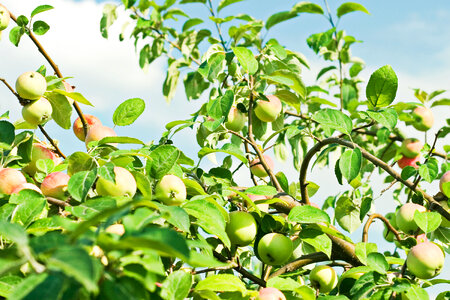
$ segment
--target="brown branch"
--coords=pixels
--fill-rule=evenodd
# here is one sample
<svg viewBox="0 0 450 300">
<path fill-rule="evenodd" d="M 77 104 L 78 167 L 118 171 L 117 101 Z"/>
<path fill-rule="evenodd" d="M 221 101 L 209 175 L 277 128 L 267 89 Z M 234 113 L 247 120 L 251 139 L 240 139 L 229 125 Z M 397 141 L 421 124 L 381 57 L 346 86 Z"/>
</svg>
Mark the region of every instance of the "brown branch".
<svg viewBox="0 0 450 300">
<path fill-rule="evenodd" d="M 237 267 L 237 264 L 235 263 L 233 263 L 228 266 L 220 267 L 216 267 L 208 268 L 196 271 L 196 270 L 191 271 L 191 274 L 195 275 L 198 274 L 206 273 L 216 271 L 222 270 L 226 270 Z"/>
<path fill-rule="evenodd" d="M 46 197 L 48 203 L 49 202 L 51 204 L 61 207 L 71 206 L 70 204 L 65 201 L 61 200 L 51 197 Z"/>
<path fill-rule="evenodd" d="M 61 151 L 57 145 L 54 141 L 48 134 L 45 130 L 43 126 L 42 125 L 38 125 L 38 126 L 40 130 L 50 143 L 54 148 L 58 155 L 59 155 L 65 159 L 66 159 L 66 157 Z"/>
<path fill-rule="evenodd" d="M 351 149 L 358 147 L 361 152 L 363 157 L 370 161 L 373 164 L 381 168 L 389 174 L 395 179 L 403 184 L 410 189 L 417 193 L 421 193 L 423 196 L 430 204 L 430 209 L 437 211 L 450 221 L 450 213 L 445 210 L 434 198 L 421 189 L 414 186 L 414 183 L 408 180 L 404 180 L 393 168 L 381 160 L 360 147 L 348 141 L 337 138 L 327 138 L 318 143 L 308 151 L 302 163 L 299 177 L 302 200 L 305 203 L 309 203 L 309 198 L 306 186 L 306 175 L 309 163 L 312 158 L 320 149 L 326 145 L 336 143 Z"/>
<path fill-rule="evenodd" d="M 375 219 L 379 219 L 383 221 L 387 227 L 389 231 L 391 231 L 395 236 L 398 241 L 401 241 L 401 237 L 399 233 L 390 223 L 388 219 L 387 219 L 383 216 L 379 214 L 375 213 L 375 214 L 370 215 L 368 219 L 365 224 L 363 231 L 362 240 L 365 244 L 366 243 L 368 242 L 368 233 L 370 226 L 374 220 Z"/>
<path fill-rule="evenodd" d="M 51 58 L 32 32 L 31 30 L 28 30 L 27 34 L 38 49 L 39 51 L 44 57 L 50 65 L 54 71 L 56 75 L 60 78 L 64 78 L 57 65 Z M 86 120 L 78 104 L 76 101 L 73 101 L 73 106 L 81 120 L 83 127 L 84 134 L 87 135 L 87 132 L 88 128 Z M 10 12 L 9 11 L 11 18 L 17 25 L 17 20 L 15 16 Z"/>
<path fill-rule="evenodd" d="M 282 274 L 294 271 L 304 266 L 314 263 L 330 260 L 327 255 L 321 252 L 315 252 L 317 253 L 306 254 L 287 264 L 276 271 L 269 276 L 269 279 L 275 277 L 282 275 Z"/>
</svg>

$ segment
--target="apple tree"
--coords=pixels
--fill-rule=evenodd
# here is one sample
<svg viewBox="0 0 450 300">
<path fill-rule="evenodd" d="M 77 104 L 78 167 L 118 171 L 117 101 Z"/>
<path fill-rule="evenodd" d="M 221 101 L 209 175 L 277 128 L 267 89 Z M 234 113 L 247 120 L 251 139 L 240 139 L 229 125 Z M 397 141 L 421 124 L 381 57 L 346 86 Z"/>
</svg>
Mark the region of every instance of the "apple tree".
<svg viewBox="0 0 450 300">
<path fill-rule="evenodd" d="M 259 20 L 248 14 L 224 15 L 222 9 L 244 0 L 164 0 L 122 0 L 121 4 L 106 4 L 99 25 L 104 39 L 120 13 L 126 14 L 128 29 L 118 36 L 122 40 L 129 38 L 135 42 L 140 67 L 145 68 L 157 59 L 165 59 L 168 67 L 161 93 L 171 102 L 178 86 L 183 85 L 187 101 L 201 101 L 201 108 L 194 114 L 166 124 L 166 130 L 158 141 L 144 142 L 138 137 L 119 136 L 96 116 L 83 114 L 81 105 L 94 105 L 82 93 L 83 87 L 72 88 L 69 75 L 63 73 L 38 39 L 51 28 L 45 21 L 37 20 L 54 8 L 48 4 L 36 7 L 29 16 L 17 15 L 0 5 L 0 30 L 9 32 L 9 40 L 19 48 L 21 39 L 30 38 L 43 58 L 43 65 L 20 71 L 15 85 L 1 78 L 2 86 L 10 91 L 11 99 L 23 107 L 21 120 L 10 120 L 7 112 L 2 112 L 0 123 L 0 296 L 9 299 L 383 299 L 429 299 L 427 287 L 448 284 L 450 280 L 434 279 L 444 268 L 445 253 L 449 253 L 450 227 L 449 201 L 450 183 L 449 145 L 450 119 L 444 127 L 436 128 L 431 107 L 440 106 L 448 110 L 449 99 L 441 97 L 443 90 L 428 93 L 416 88 L 412 102 L 395 101 L 398 84 L 397 75 L 390 65 L 381 66 L 367 80 L 359 76 L 365 65 L 362 59 L 352 56 L 351 48 L 358 40 L 338 27 L 339 21 L 356 13 L 370 13 L 363 5 L 353 2 L 341 3 L 334 12 L 327 3 L 297 2 L 290 10 L 273 13 L 267 20 Z M 316 84 L 307 86 L 302 79 L 302 70 L 311 68 L 305 55 L 283 46 L 283 40 L 265 38 L 273 26 L 305 14 L 323 17 L 330 29 L 309 35 L 307 45 L 328 65 L 317 72 Z M 145 110 L 145 100 L 132 97 L 116 107 L 112 119 L 116 126 L 130 126 Z M 86 150 L 64 154 L 45 127 L 48 122 L 55 122 L 63 130 L 74 130 L 73 142 L 85 142 Z M 309 181 L 308 173 L 313 169 L 324 168 L 346 189 L 340 193 L 328 190 L 328 199 L 313 199 L 322 183 Z M 369 179 L 380 176 L 386 185 L 381 193 L 392 190 L 396 211 L 386 212 L 377 200 Z M 198 145 L 197 157 L 188 157 L 174 141 L 174 135 L 193 133 Z M 368 240 L 372 225 L 377 219 L 385 225 L 385 231 L 370 234 L 396 245 L 391 252 Z M 292 157 L 291 169 L 298 174 L 298 179 L 290 181 L 284 172 L 273 172 L 277 161 L 283 161 Z M 407 136 L 400 130 L 406 126 L 429 135 L 426 141 Z M 216 167 L 208 167 L 204 162 L 207 157 L 221 160 Z M 249 180 L 242 184 L 235 173 L 245 171 Z M 207 9 L 209 18 L 194 15 L 198 9 Z M 362 227 L 362 238 L 356 238 L 350 234 Z M 443 290 L 437 299 L 448 299 L 450 293 Z M 433 196 L 426 188 L 431 186 L 441 191 Z M 38 139 L 37 130 L 45 136 L 46 141 Z M 324 204 L 320 208 L 313 200 Z"/>
</svg>

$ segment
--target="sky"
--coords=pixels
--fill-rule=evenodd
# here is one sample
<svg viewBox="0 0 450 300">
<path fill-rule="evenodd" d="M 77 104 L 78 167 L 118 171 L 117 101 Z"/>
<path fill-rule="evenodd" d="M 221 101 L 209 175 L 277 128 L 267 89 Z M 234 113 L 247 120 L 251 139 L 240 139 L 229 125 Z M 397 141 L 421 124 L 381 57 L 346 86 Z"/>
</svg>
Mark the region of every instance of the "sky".
<svg viewBox="0 0 450 300">
<path fill-rule="evenodd" d="M 117 38 L 121 28 L 123 17 L 111 28 L 109 40 L 103 39 L 98 29 L 104 1 L 82 0 L 75 1 L 69 0 L 0 0 L 8 8 L 16 15 L 29 15 L 33 8 L 40 4 L 50 4 L 56 8 L 38 16 L 51 25 L 50 31 L 39 39 L 59 67 L 64 76 L 71 76 L 70 83 L 89 100 L 94 104 L 94 108 L 81 105 L 84 112 L 97 115 L 106 126 L 113 126 L 112 115 L 116 107 L 124 100 L 137 97 L 144 99 L 146 103 L 146 111 L 132 126 L 115 128 L 118 135 L 137 137 L 145 142 L 158 141 L 167 122 L 186 118 L 201 106 L 201 101 L 186 101 L 181 83 L 174 100 L 170 105 L 165 102 L 161 92 L 166 68 L 164 60 L 156 60 L 146 72 L 139 68 L 137 54 L 131 41 L 119 42 Z M 450 27 L 447 22 L 450 17 L 450 4 L 449 0 L 419 1 L 366 0 L 361 2 L 372 14 L 354 13 L 344 16 L 339 27 L 364 42 L 353 47 L 353 55 L 363 58 L 368 67 L 359 75 L 367 81 L 373 71 L 386 64 L 390 64 L 398 76 L 399 84 L 396 101 L 414 101 L 412 88 L 421 88 L 427 91 L 450 88 Z M 313 84 L 317 72 L 325 65 L 307 46 L 305 40 L 312 33 L 320 32 L 329 28 L 328 20 L 317 15 L 302 14 L 301 16 L 273 27 L 268 34 L 268 39 L 275 37 L 286 47 L 302 53 L 309 59 L 311 70 L 304 70 L 303 77 L 306 84 Z M 10 43 L 6 32 L 0 42 L 0 75 L 12 85 L 21 73 L 36 69 L 43 64 L 50 68 L 28 38 L 24 37 L 17 49 Z M 221 12 L 221 17 L 244 12 L 264 20 L 276 12 L 290 9 L 297 1 L 279 0 L 273 6 L 274 0 L 247 0 L 228 7 Z M 323 186 L 311 200 L 321 205 L 326 197 L 337 194 L 348 186 L 339 186 L 331 169 L 314 169 L 307 179 Z M 63 130 L 50 122 L 46 127 L 53 137 L 59 140 L 63 152 L 85 151 L 84 144 L 76 139 L 70 131 Z M 6 88 L 0 86 L 0 114 L 10 109 L 11 120 L 20 118 L 20 108 L 15 99 Z M 194 159 L 199 148 L 193 141 L 194 131 L 184 131 L 175 136 L 174 144 Z M 377 221 L 371 228 L 369 241 L 377 243 L 380 249 L 392 247 L 381 238 L 382 225 Z M 390 192 L 386 192 L 375 203 L 381 213 L 394 210 L 396 205 Z M 448 108 L 438 107 L 433 109 L 436 119 L 436 124 L 428 135 L 432 137 L 448 116 Z M 276 171 L 285 171 L 290 181 L 297 180 L 298 174 L 286 163 L 277 163 Z M 197 3 L 187 12 L 193 17 L 206 17 L 208 11 Z M 376 197 L 385 186 L 379 177 L 371 179 Z M 237 173 L 236 181 L 241 185 L 250 184 L 247 171 Z M 446 269 L 438 278 L 450 278 L 450 260 L 447 254 Z M 437 181 L 430 185 L 424 185 L 432 195 L 438 191 Z M 405 131 L 406 135 L 423 138 L 423 133 L 410 129 Z M 443 290 L 445 286 L 440 285 L 428 290 L 431 295 Z M 350 235 L 354 241 L 360 241 L 361 229 Z M 343 1 L 329 1 L 332 12 Z M 204 161 L 201 166 L 210 167 L 212 163 Z M 436 147 L 442 151 L 442 140 Z M 449 91 L 442 96 L 450 97 Z"/>
</svg>

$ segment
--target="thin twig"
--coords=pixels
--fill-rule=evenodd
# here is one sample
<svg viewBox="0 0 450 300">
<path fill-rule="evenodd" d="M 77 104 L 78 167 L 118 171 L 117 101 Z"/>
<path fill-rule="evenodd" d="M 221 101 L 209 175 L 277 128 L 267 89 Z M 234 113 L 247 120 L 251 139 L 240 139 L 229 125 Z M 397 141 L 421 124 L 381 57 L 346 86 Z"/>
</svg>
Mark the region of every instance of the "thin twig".
<svg viewBox="0 0 450 300">
<path fill-rule="evenodd" d="M 383 216 L 379 214 L 375 213 L 375 214 L 370 215 L 368 219 L 365 224 L 363 231 L 362 240 L 365 243 L 369 242 L 368 241 L 368 233 L 370 226 L 374 220 L 375 219 L 379 219 L 383 221 L 387 227 L 389 231 L 391 231 L 395 236 L 398 241 L 401 241 L 401 237 L 399 233 L 390 223 L 388 219 Z"/>
<path fill-rule="evenodd" d="M 42 125 L 38 125 L 38 126 L 40 130 L 50 143 L 54 148 L 58 155 L 59 155 L 65 159 L 66 159 L 66 157 L 61 151 L 57 145 L 54 141 L 48 134 L 45 130 L 43 126 Z"/>
</svg>

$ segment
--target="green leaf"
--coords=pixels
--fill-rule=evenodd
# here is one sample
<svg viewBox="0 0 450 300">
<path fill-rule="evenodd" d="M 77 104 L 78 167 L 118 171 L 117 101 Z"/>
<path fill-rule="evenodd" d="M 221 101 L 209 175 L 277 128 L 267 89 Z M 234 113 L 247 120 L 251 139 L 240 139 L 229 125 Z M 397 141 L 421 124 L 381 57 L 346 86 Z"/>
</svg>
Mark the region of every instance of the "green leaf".
<svg viewBox="0 0 450 300">
<path fill-rule="evenodd" d="M 124 136 L 110 136 L 112 137 L 107 137 L 103 138 L 97 143 L 98 145 L 111 144 L 119 143 L 120 144 L 135 144 L 142 145 L 146 144 L 142 141 L 138 139 Z"/>
<path fill-rule="evenodd" d="M 426 181 L 431 183 L 431 182 L 437 178 L 439 171 L 439 167 L 437 159 L 433 158 L 430 158 L 427 162 L 426 164 L 423 164 L 419 166 L 419 173 L 422 178 Z"/>
<path fill-rule="evenodd" d="M 49 269 L 65 272 L 64 273 L 68 276 L 73 278 L 79 282 L 89 291 L 95 293 L 99 292 L 97 283 L 100 277 L 101 267 L 99 262 L 93 258 L 81 247 L 64 245 L 58 248 L 49 259 L 47 265 Z"/>
<path fill-rule="evenodd" d="M 317 208 L 307 205 L 302 206 L 296 206 L 289 212 L 288 219 L 290 221 L 304 224 L 305 223 L 317 223 L 322 222 L 331 223 L 330 218 L 326 212 Z"/>
<path fill-rule="evenodd" d="M 289 70 L 281 69 L 283 70 L 278 70 L 274 72 L 269 75 L 261 75 L 261 78 L 269 80 L 271 82 L 277 83 L 288 86 L 290 88 L 300 95 L 305 100 L 307 93 L 306 88 L 299 74 L 295 72 Z"/>
<path fill-rule="evenodd" d="M 331 257 L 332 246 L 332 242 L 330 238 L 324 233 L 318 230 L 310 228 L 305 228 L 307 229 L 304 229 L 300 232 L 299 237 L 302 241 L 314 247 L 318 252 L 322 252 L 328 256 L 329 257 Z"/>
<path fill-rule="evenodd" d="M 244 47 L 232 47 L 232 49 L 242 67 L 246 71 L 251 75 L 255 73 L 258 69 L 258 61 L 256 60 L 252 51 Z"/>
<path fill-rule="evenodd" d="M 70 206 L 66 207 L 66 211 L 70 212 L 73 215 L 82 220 L 88 220 L 94 217 L 103 211 L 107 209 L 113 208 L 117 207 L 115 199 L 107 197 L 100 197 L 102 198 L 90 199 L 80 205 L 74 206 Z"/>
<path fill-rule="evenodd" d="M 223 117 L 227 116 L 233 104 L 234 100 L 234 95 L 233 91 L 229 90 L 227 90 L 223 96 L 218 98 L 213 101 L 211 106 L 208 109 L 208 115 L 214 119 L 219 121 Z"/>
<path fill-rule="evenodd" d="M 236 146 L 233 144 L 226 144 L 220 149 L 213 149 L 206 147 L 202 148 L 198 153 L 198 158 L 202 158 L 207 155 L 212 153 L 221 152 L 229 154 L 234 156 L 240 160 L 242 162 L 246 164 L 248 163 L 248 161 L 244 154 L 240 149 L 240 148 Z"/>
<path fill-rule="evenodd" d="M 387 109 L 376 111 L 366 111 L 367 114 L 373 119 L 382 125 L 386 127 L 391 131 L 395 128 L 398 119 L 398 115 L 395 109 L 391 108 L 387 108 Z"/>
<path fill-rule="evenodd" d="M 355 254 L 357 257 L 362 263 L 367 265 L 367 257 L 370 253 L 379 251 L 378 250 L 377 245 L 373 243 L 368 243 L 360 242 L 355 245 Z"/>
<path fill-rule="evenodd" d="M 300 112 L 300 106 L 301 102 L 299 97 L 293 93 L 287 90 L 277 90 L 277 92 L 275 94 L 281 101 L 291 106 L 296 109 L 297 112 Z"/>
<path fill-rule="evenodd" d="M 162 285 L 161 290 L 161 298 L 168 300 L 181 300 L 186 299 L 188 295 L 193 282 L 192 275 L 184 271 L 179 270 L 172 273 L 165 279 Z"/>
<path fill-rule="evenodd" d="M 71 122 L 70 117 L 72 113 L 72 106 L 68 100 L 65 96 L 58 93 L 52 93 L 47 93 L 47 98 L 52 106 L 52 119 L 61 127 L 65 129 L 70 129 L 72 125 Z"/>
<path fill-rule="evenodd" d="M 0 149 L 10 149 L 15 139 L 15 128 L 13 124 L 5 120 L 0 120 Z"/>
<path fill-rule="evenodd" d="M 93 106 L 81 93 L 75 92 L 68 92 L 63 90 L 55 89 L 51 91 L 53 92 L 51 93 L 57 93 L 63 95 L 72 99 L 78 102 L 86 105 Z"/>
<path fill-rule="evenodd" d="M 367 255 L 367 265 L 369 266 L 375 271 L 381 274 L 386 274 L 389 268 L 389 265 L 385 258 L 383 254 L 376 252 L 372 252 Z"/>
<path fill-rule="evenodd" d="M 13 45 L 14 44 L 17 48 L 18 47 L 20 40 L 23 34 L 25 34 L 25 30 L 21 27 L 20 26 L 16 26 L 10 30 L 9 37 L 9 39 Z"/>
<path fill-rule="evenodd" d="M 0 221 L 0 236 L 15 243 L 16 243 L 19 248 L 28 247 L 28 238 L 27 234 L 22 226 L 15 224 L 3 221 Z"/>
<path fill-rule="evenodd" d="M 219 12 L 224 8 L 232 4 L 243 1 L 244 0 L 221 0 L 221 1 L 218 6 L 217 8 L 217 12 Z"/>
<path fill-rule="evenodd" d="M 361 224 L 360 215 L 360 210 L 358 206 L 348 197 L 340 197 L 336 203 L 335 216 L 338 223 L 343 229 L 351 233 L 355 231 Z"/>
<path fill-rule="evenodd" d="M 207 290 L 218 292 L 227 292 L 227 291 L 231 292 L 235 291 L 240 292 L 243 296 L 247 291 L 244 283 L 236 276 L 229 274 L 220 274 L 216 275 L 209 276 L 203 280 L 198 283 L 195 288 L 196 291 Z"/>
<path fill-rule="evenodd" d="M 450 98 L 444 98 L 437 100 L 432 103 L 431 106 L 431 107 L 440 106 L 450 106 Z"/>
<path fill-rule="evenodd" d="M 385 107 L 389 105 L 394 101 L 396 94 L 398 86 L 398 79 L 394 71 L 391 66 L 387 65 L 380 68 L 373 73 L 370 78 L 366 88 L 366 96 L 369 102 L 370 106 L 374 108 L 378 108 Z"/>
<path fill-rule="evenodd" d="M 294 11 L 284 11 L 273 14 L 269 17 L 266 22 L 265 27 L 268 30 L 275 25 L 287 20 L 294 18 L 299 15 Z"/>
<path fill-rule="evenodd" d="M 107 38 L 108 38 L 108 29 L 114 22 L 117 18 L 117 14 L 116 11 L 117 5 L 111 4 L 105 4 L 103 8 L 103 14 L 100 23 L 100 30 L 102 37 Z"/>
<path fill-rule="evenodd" d="M 97 176 L 96 172 L 94 170 L 90 171 L 85 171 L 79 172 L 73 175 L 70 179 L 68 185 L 68 191 L 74 200 L 81 202 L 85 201 L 89 191 L 93 185 L 95 181 Z"/>
<path fill-rule="evenodd" d="M 277 56 L 280 60 L 284 60 L 287 56 L 287 52 L 285 48 L 281 45 L 280 45 L 276 39 L 270 39 L 266 44 L 266 46 L 274 52 L 275 56 Z"/>
<path fill-rule="evenodd" d="M 165 97 L 167 103 L 170 103 L 173 98 L 175 95 L 176 89 L 178 82 L 180 71 L 178 70 L 179 62 L 177 61 L 173 61 L 169 66 L 165 80 L 163 84 L 163 94 Z"/>
<path fill-rule="evenodd" d="M 186 75 L 186 76 L 184 80 L 184 84 L 186 96 L 188 97 L 188 100 L 197 99 L 201 96 L 201 95 L 210 85 L 210 83 L 204 80 L 203 76 L 198 72 L 191 72 Z"/>
<path fill-rule="evenodd" d="M 96 165 L 93 159 L 89 154 L 82 152 L 75 152 L 68 157 L 67 156 L 66 162 L 68 165 L 67 169 L 69 177 L 70 176 L 71 176 L 78 172 L 83 171 L 89 171 L 95 167 L 96 167 Z"/>
<path fill-rule="evenodd" d="M 440 214 L 436 212 L 423 212 L 415 211 L 414 216 L 414 221 L 420 229 L 424 231 L 425 233 L 432 232 L 437 229 L 440 225 L 442 219 L 441 218 Z"/>
<path fill-rule="evenodd" d="M 13 216 L 11 221 L 14 223 L 18 223 L 26 227 L 36 220 L 42 217 L 43 212 L 46 215 L 45 211 L 47 206 L 47 202 L 45 197 L 39 193 L 33 190 L 22 190 L 17 194 L 11 195 L 9 202 L 17 205 Z"/>
<path fill-rule="evenodd" d="M 16 286 L 23 280 L 21 277 L 14 275 L 8 275 L 0 278 L 0 296 L 7 298 L 11 292 L 14 288 Z"/>
<path fill-rule="evenodd" d="M 192 18 L 188 20 L 183 24 L 182 31 L 184 32 L 188 30 L 192 27 L 200 24 L 203 23 L 203 20 L 198 18 Z"/>
<path fill-rule="evenodd" d="M 11 292 L 9 295 L 8 299 L 13 299 L 18 300 L 26 298 L 27 295 L 36 287 L 46 280 L 46 279 L 49 275 L 45 273 L 41 273 L 43 274 L 31 274 L 28 276 L 17 285 L 15 287 Z"/>
<path fill-rule="evenodd" d="M 32 11 L 31 15 L 31 19 L 32 18 L 36 15 L 43 12 L 53 9 L 54 7 L 50 5 L 41 5 L 37 7 Z"/>
<path fill-rule="evenodd" d="M 245 191 L 246 194 L 261 195 L 268 196 L 272 196 L 278 193 L 275 187 L 266 185 L 257 185 L 259 186 L 254 186 L 247 189 Z"/>
<path fill-rule="evenodd" d="M 162 145 L 157 148 L 150 153 L 151 160 L 148 161 L 146 168 L 150 176 L 156 179 L 160 179 L 170 171 L 176 163 L 180 155 L 180 151 L 176 147 L 168 145 Z"/>
<path fill-rule="evenodd" d="M 314 3 L 309 2 L 305 1 L 298 2 L 300 3 L 295 4 L 291 10 L 292 11 L 299 13 L 306 13 L 323 14 L 324 12 L 321 6 Z"/>
<path fill-rule="evenodd" d="M 361 150 L 358 148 L 354 148 L 356 149 L 351 149 L 347 150 L 341 155 L 339 163 L 339 167 L 341 171 L 341 174 L 346 178 L 348 182 L 350 182 L 357 177 L 360 171 L 362 164 L 362 157 Z"/>
<path fill-rule="evenodd" d="M 189 232 L 190 222 L 188 213 L 183 209 L 177 206 L 167 206 L 159 203 L 155 205 L 157 205 L 159 210 L 161 213 L 163 218 L 167 220 L 167 222 L 171 224 L 177 228 L 185 232 Z"/>
<path fill-rule="evenodd" d="M 113 115 L 113 121 L 115 125 L 120 126 L 125 126 L 130 125 L 135 122 L 138 117 L 142 114 L 145 109 L 145 103 L 143 99 L 137 98 L 133 98 L 125 101 L 118 106 Z"/>
<path fill-rule="evenodd" d="M 327 66 L 329 67 L 322 68 L 319 72 L 316 78 L 317 81 L 321 76 L 322 76 L 329 71 L 336 69 L 336 66 Z"/>
<path fill-rule="evenodd" d="M 350 136 L 353 127 L 352 120 L 348 116 L 341 112 L 337 110 L 327 108 L 318 111 L 313 115 L 312 119 L 316 121 L 325 127 L 335 129 Z"/>
<path fill-rule="evenodd" d="M 350 13 L 350 12 L 359 11 L 363 12 L 367 14 L 370 14 L 368 10 L 362 5 L 358 3 L 350 2 L 346 2 L 339 6 L 337 10 L 337 14 L 338 18 L 340 18 L 344 15 Z"/>
<path fill-rule="evenodd" d="M 425 289 L 422 288 L 416 285 L 411 285 L 409 289 L 407 290 L 405 294 L 405 298 L 412 300 L 428 300 L 429 298 L 429 296 Z"/>
<path fill-rule="evenodd" d="M 40 20 L 33 23 L 33 32 L 37 35 L 44 35 L 50 28 L 50 26 L 45 22 Z"/>
</svg>

